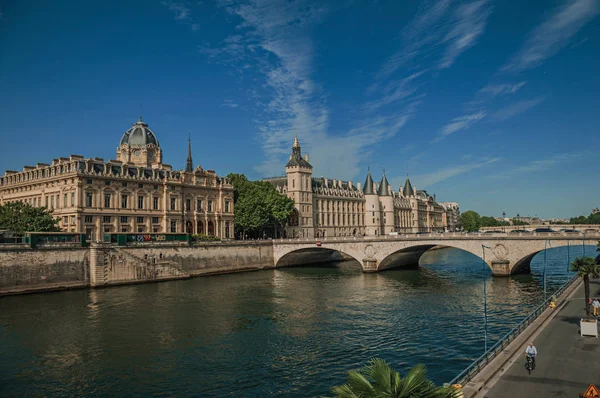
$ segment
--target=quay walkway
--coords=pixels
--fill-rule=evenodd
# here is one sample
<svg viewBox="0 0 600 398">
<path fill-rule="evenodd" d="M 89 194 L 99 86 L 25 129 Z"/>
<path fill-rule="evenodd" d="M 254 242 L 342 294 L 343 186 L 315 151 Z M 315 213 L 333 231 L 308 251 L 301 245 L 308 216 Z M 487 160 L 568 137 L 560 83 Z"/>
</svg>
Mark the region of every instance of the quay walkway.
<svg viewBox="0 0 600 398">
<path fill-rule="evenodd" d="M 587 389 L 590 384 L 594 384 L 600 389 L 600 339 L 593 337 L 581 337 L 579 333 L 579 324 L 581 317 L 585 316 L 584 303 L 584 286 L 579 282 L 576 287 L 556 309 L 558 311 L 551 316 L 530 335 L 512 343 L 507 352 L 512 358 L 499 367 L 494 367 L 492 362 L 477 377 L 484 377 L 487 382 L 475 390 L 471 388 L 465 388 L 465 397 L 487 398 L 556 397 L 577 397 Z M 538 351 L 535 369 L 529 375 L 525 367 L 525 347 L 532 340 Z M 590 283 L 590 297 L 600 297 L 600 281 L 595 280 Z"/>
</svg>

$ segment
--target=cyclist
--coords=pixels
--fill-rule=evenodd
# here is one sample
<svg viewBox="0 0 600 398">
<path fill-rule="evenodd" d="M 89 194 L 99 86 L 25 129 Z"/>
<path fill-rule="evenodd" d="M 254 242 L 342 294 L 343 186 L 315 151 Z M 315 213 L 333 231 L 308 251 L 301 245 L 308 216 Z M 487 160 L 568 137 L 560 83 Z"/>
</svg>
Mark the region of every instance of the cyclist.
<svg viewBox="0 0 600 398">
<path fill-rule="evenodd" d="M 531 341 L 531 343 L 527 346 L 526 350 L 526 354 L 527 356 L 532 358 L 532 368 L 535 368 L 535 358 L 537 354 L 537 350 Z"/>
</svg>

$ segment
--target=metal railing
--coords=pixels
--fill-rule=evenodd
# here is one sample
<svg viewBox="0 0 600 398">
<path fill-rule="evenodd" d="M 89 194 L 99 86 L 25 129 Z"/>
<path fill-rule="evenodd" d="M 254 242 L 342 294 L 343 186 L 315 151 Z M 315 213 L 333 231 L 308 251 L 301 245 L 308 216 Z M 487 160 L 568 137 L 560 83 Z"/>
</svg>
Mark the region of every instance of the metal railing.
<svg viewBox="0 0 600 398">
<path fill-rule="evenodd" d="M 449 383 L 450 385 L 457 384 L 465 385 L 468 382 L 495 358 L 517 337 L 522 333 L 524 329 L 534 321 L 548 308 L 553 296 L 557 298 L 570 286 L 579 278 L 576 274 L 574 277 L 555 291 L 551 297 L 547 299 L 501 339 L 493 346 L 464 370 Z"/>
</svg>

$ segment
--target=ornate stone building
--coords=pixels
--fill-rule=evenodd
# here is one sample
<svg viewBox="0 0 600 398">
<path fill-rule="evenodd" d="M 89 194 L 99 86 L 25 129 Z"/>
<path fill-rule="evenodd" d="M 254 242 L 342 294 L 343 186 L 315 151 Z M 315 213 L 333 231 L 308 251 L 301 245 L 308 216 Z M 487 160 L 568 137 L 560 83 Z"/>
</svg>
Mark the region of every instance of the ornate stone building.
<svg viewBox="0 0 600 398">
<path fill-rule="evenodd" d="M 233 187 L 227 179 L 220 177 L 213 171 L 193 166 L 190 143 L 188 139 L 188 156 L 185 170 L 175 170 L 169 165 L 162 163 L 163 153 L 156 136 L 141 119 L 124 133 L 116 152 L 116 160 L 105 161 L 101 158 L 85 158 L 79 155 L 54 159 L 51 164 L 39 163 L 35 166 L 25 166 L 21 172 L 9 170 L 0 178 L 0 204 L 17 201 L 28 203 L 35 207 L 46 207 L 52 210 L 54 216 L 60 218 L 59 226 L 65 231 L 86 233 L 93 240 L 102 239 L 104 233 L 127 232 L 143 233 L 174 232 L 200 233 L 226 238 L 234 238 L 234 216 Z"/>
<path fill-rule="evenodd" d="M 384 173 L 379 184 L 374 183 L 369 170 L 363 187 L 358 183 L 333 179 L 312 177 L 312 167 L 309 162 L 309 155 L 302 156 L 300 144 L 296 136 L 289 160 L 285 167 L 286 175 L 279 177 L 264 179 L 274 185 L 279 192 L 286 195 L 294 200 L 296 209 L 289 221 L 286 231 L 287 237 L 306 237 L 311 238 L 365 235 L 369 236 L 386 235 L 393 233 L 441 232 L 447 229 L 445 209 L 431 196 L 425 190 L 416 190 L 407 176 L 404 186 L 399 188 L 398 192 L 393 191 Z"/>
<path fill-rule="evenodd" d="M 440 202 L 440 205 L 444 208 L 445 212 L 447 231 L 453 232 L 460 229 L 460 213 L 459 206 L 457 202 Z"/>
</svg>

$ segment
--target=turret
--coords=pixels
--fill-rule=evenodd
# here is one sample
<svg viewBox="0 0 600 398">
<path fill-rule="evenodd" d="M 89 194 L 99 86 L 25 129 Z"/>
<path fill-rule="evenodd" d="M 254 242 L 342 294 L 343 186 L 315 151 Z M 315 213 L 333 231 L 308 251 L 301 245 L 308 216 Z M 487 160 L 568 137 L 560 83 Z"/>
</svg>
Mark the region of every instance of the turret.
<svg viewBox="0 0 600 398">
<path fill-rule="evenodd" d="M 381 234 L 381 218 L 379 197 L 377 193 L 369 169 L 363 190 L 363 192 L 365 199 L 365 229 L 366 235 L 374 236 Z"/>
<path fill-rule="evenodd" d="M 394 203 L 392 194 L 390 186 L 387 179 L 384 170 L 382 179 L 379 188 L 378 193 L 382 217 L 381 222 L 382 230 L 382 234 L 388 235 L 389 233 L 394 231 Z"/>
</svg>

